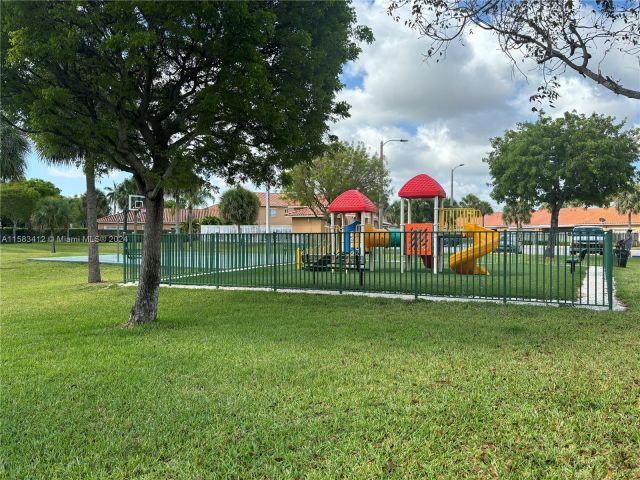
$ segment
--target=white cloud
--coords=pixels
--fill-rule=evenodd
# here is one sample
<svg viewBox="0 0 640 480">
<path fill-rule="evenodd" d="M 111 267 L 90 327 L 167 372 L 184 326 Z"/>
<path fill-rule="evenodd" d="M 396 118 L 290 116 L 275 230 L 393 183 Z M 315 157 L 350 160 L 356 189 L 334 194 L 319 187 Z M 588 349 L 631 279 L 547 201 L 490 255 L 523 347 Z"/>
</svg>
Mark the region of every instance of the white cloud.
<svg viewBox="0 0 640 480">
<path fill-rule="evenodd" d="M 84 175 L 81 169 L 72 167 L 70 168 L 59 168 L 50 166 L 47 170 L 49 175 L 53 177 L 63 178 L 70 179 L 75 179 L 84 178 Z"/>
<path fill-rule="evenodd" d="M 385 156 L 388 160 L 395 192 L 413 175 L 424 172 L 437 179 L 448 192 L 450 187 L 450 169 L 461 162 L 466 164 L 455 172 L 455 199 L 471 192 L 486 200 L 490 200 L 488 167 L 481 161 L 490 150 L 490 138 L 501 135 L 520 121 L 535 119 L 529 97 L 536 91 L 541 79 L 533 64 L 524 62 L 521 67 L 528 78 L 515 70 L 501 51 L 494 37 L 481 30 L 464 39 L 465 45 L 451 44 L 445 59 L 439 63 L 423 61 L 427 43 L 401 22 L 396 23 L 387 14 L 383 3 L 356 3 L 359 23 L 370 26 L 377 40 L 373 44 L 364 47 L 359 59 L 346 67 L 347 74 L 363 76 L 362 85 L 341 91 L 339 98 L 351 104 L 351 117 L 332 126 L 332 132 L 344 140 L 364 143 L 373 153 L 378 151 L 381 139 L 408 138 L 409 143 L 390 143 L 385 146 Z M 587 114 L 594 112 L 629 118 L 631 124 L 638 121 L 638 102 L 616 95 L 568 70 L 561 78 L 560 97 L 554 109 L 544 107 L 551 115 L 560 115 L 568 109 Z M 629 66 L 612 56 L 608 66 L 621 69 L 620 76 L 628 74 Z"/>
</svg>

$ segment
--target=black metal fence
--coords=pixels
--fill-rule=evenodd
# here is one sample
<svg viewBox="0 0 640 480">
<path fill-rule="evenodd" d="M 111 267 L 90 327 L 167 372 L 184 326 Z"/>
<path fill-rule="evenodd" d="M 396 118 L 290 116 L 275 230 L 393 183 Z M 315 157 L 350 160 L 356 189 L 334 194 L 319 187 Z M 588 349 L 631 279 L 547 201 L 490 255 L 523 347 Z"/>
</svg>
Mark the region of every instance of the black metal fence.
<svg viewBox="0 0 640 480">
<path fill-rule="evenodd" d="M 326 290 L 338 292 L 360 292 L 411 295 L 415 297 L 432 296 L 499 300 L 503 302 L 538 302 L 606 307 L 612 308 L 612 233 L 581 237 L 559 232 L 552 246 L 548 233 L 527 231 L 509 232 L 480 231 L 468 233 L 449 233 L 413 232 L 390 234 L 369 232 L 301 234 L 281 233 L 257 234 L 165 234 L 161 245 L 162 283 L 169 284 L 286 289 Z M 139 279 L 143 244 L 143 234 L 128 234 L 125 244 L 124 282 L 135 282 Z"/>
</svg>

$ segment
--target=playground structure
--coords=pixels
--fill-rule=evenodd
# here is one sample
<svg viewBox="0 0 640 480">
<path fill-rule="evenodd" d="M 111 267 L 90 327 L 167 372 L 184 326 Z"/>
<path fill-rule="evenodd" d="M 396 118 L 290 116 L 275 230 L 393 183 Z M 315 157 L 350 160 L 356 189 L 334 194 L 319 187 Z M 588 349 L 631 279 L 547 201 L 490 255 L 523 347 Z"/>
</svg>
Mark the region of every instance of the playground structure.
<svg viewBox="0 0 640 480">
<path fill-rule="evenodd" d="M 478 264 L 479 259 L 498 248 L 500 233 L 479 226 L 481 216 L 479 210 L 468 208 L 442 208 L 439 202 L 447 196 L 441 185 L 429 175 L 419 174 L 410 179 L 399 191 L 400 203 L 400 228 L 394 229 L 376 228 L 370 223 L 378 209 L 371 200 L 357 190 L 347 190 L 340 195 L 327 207 L 330 214 L 330 245 L 320 244 L 306 252 L 300 249 L 296 253 L 296 269 L 319 270 L 331 269 L 331 271 L 352 269 L 374 271 L 374 255 L 384 255 L 384 249 L 400 247 L 400 273 L 410 270 L 412 263 L 409 259 L 417 255 L 423 265 L 435 274 L 443 273 L 444 240 L 453 236 L 457 238 L 470 237 L 471 246 L 449 256 L 449 267 L 454 273 L 468 275 L 489 275 L 488 270 Z M 434 223 L 412 223 L 412 202 L 417 199 L 434 199 Z M 355 215 L 354 222 L 345 223 L 348 214 Z M 405 223 L 405 206 L 407 214 Z"/>
<path fill-rule="evenodd" d="M 548 243 L 548 233 L 541 231 L 519 231 L 514 245 L 512 234 L 482 228 L 479 212 L 473 209 L 443 208 L 440 200 L 446 197 L 441 186 L 427 175 L 417 175 L 401 188 L 401 223 L 395 228 L 379 228 L 374 219 L 377 208 L 365 195 L 355 190 L 344 191 L 329 207 L 331 228 L 329 232 L 291 232 L 211 233 L 195 235 L 163 234 L 161 250 L 161 283 L 172 285 L 201 285 L 219 287 L 305 290 L 410 295 L 414 298 L 441 297 L 494 300 L 505 303 L 513 301 L 552 303 L 613 308 L 613 259 L 612 232 L 601 233 L 597 241 L 603 245 L 603 255 L 573 255 L 571 247 L 575 240 L 571 233 L 559 233 L 552 258 L 546 258 L 542 251 Z M 124 243 L 123 274 L 125 282 L 138 281 L 140 274 L 144 235 L 131 232 Z M 433 222 L 417 223 L 414 199 L 433 198 Z"/>
</svg>

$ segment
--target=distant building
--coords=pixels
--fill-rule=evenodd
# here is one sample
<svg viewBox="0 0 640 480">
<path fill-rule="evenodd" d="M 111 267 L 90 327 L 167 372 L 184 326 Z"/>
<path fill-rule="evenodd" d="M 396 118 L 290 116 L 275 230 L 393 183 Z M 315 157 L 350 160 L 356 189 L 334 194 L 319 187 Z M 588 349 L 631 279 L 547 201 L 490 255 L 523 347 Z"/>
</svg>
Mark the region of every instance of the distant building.
<svg viewBox="0 0 640 480">
<path fill-rule="evenodd" d="M 600 226 L 606 230 L 612 230 L 618 239 L 628 228 L 628 215 L 619 213 L 615 208 L 578 208 L 564 208 L 560 210 L 558 225 L 560 231 L 571 231 L 574 227 L 587 225 Z M 522 225 L 522 229 L 541 230 L 549 230 L 551 217 L 549 210 L 544 209 L 532 213 L 530 222 Z M 488 228 L 507 229 L 516 229 L 516 224 L 506 224 L 502 217 L 502 211 L 484 216 L 484 226 Z M 640 214 L 632 214 L 631 219 L 631 228 L 637 243 L 640 234 Z"/>
<path fill-rule="evenodd" d="M 283 193 L 270 193 L 269 199 L 270 207 L 270 225 L 292 225 L 292 218 L 287 216 L 287 209 L 291 207 L 301 207 L 298 202 L 291 199 Z M 266 217 L 267 213 L 266 208 L 266 192 L 254 192 L 259 199 L 261 208 L 260 209 L 257 222 L 258 225 L 266 225 Z"/>
<path fill-rule="evenodd" d="M 120 212 L 101 217 L 97 221 L 99 230 L 110 230 L 123 229 L 124 213 Z M 140 211 L 129 211 L 127 217 L 127 227 L 128 231 L 143 231 L 146 218 L 146 213 L 144 209 Z M 193 219 L 196 220 L 210 216 L 220 217 L 219 207 L 216 205 L 200 209 L 193 209 Z M 163 212 L 163 231 L 171 231 L 175 226 L 175 209 L 171 208 L 165 208 Z M 180 210 L 180 223 L 188 221 L 188 211 L 184 208 Z"/>
<path fill-rule="evenodd" d="M 292 208 L 301 208 L 298 202 L 292 200 L 282 193 L 270 193 L 270 210 L 269 212 L 271 225 L 292 225 L 292 217 L 287 216 L 287 209 Z M 124 212 L 119 212 L 102 217 L 98 219 L 98 227 L 100 230 L 109 229 L 123 228 Z M 144 210 L 137 212 L 130 211 L 127 216 L 128 230 L 132 231 L 136 230 L 143 231 L 146 217 Z M 220 211 L 219 203 L 205 208 L 193 209 L 193 219 L 199 219 L 211 216 L 222 218 Z M 175 208 L 165 208 L 163 214 L 163 230 L 168 231 L 172 230 L 175 226 Z M 260 201 L 260 207 L 257 223 L 259 225 L 266 225 L 266 192 L 254 192 Z M 180 223 L 187 221 L 187 209 L 183 207 L 180 211 Z"/>
<path fill-rule="evenodd" d="M 293 233 L 324 233 L 328 231 L 328 225 L 325 216 L 319 209 L 306 207 L 292 207 L 287 209 L 287 213 L 286 214 L 292 225 L 292 229 Z"/>
<path fill-rule="evenodd" d="M 628 227 L 628 215 L 618 213 L 616 209 L 610 207 L 608 208 L 561 208 L 559 216 L 559 228 L 565 230 L 569 230 L 576 226 L 583 225 L 596 225 L 601 226 L 605 229 L 618 230 L 626 230 Z M 544 209 L 532 213 L 530 222 L 522 225 L 522 229 L 550 229 L 551 217 L 549 210 Z M 506 224 L 502 217 L 502 211 L 484 216 L 484 226 L 490 228 L 516 228 L 516 224 Z M 631 216 L 632 229 L 636 230 L 640 230 L 640 215 L 636 214 Z"/>
</svg>

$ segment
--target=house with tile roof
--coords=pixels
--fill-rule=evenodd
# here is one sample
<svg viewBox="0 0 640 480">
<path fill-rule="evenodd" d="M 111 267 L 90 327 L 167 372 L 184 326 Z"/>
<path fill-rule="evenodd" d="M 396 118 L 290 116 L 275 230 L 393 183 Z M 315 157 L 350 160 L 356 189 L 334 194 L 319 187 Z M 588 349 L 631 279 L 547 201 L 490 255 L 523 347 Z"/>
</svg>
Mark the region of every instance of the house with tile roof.
<svg viewBox="0 0 640 480">
<path fill-rule="evenodd" d="M 585 208 L 575 207 L 561 209 L 558 222 L 560 231 L 569 231 L 578 226 L 600 226 L 606 230 L 611 230 L 616 234 L 623 234 L 629 227 L 629 214 L 621 214 L 614 207 L 600 208 Z M 522 229 L 541 230 L 550 229 L 551 217 L 549 210 L 543 209 L 532 213 L 530 222 L 522 225 Z M 502 217 L 502 212 L 497 212 L 483 217 L 484 227 L 496 229 L 516 229 L 516 224 L 507 224 Z M 640 214 L 631 214 L 631 227 L 637 242 L 640 235 Z"/>
<path fill-rule="evenodd" d="M 302 208 L 299 203 L 287 197 L 284 193 L 272 192 L 269 198 L 270 202 L 270 225 L 292 225 L 292 217 L 287 215 L 287 209 L 292 208 Z M 123 228 L 124 215 L 123 211 L 98 218 L 98 228 L 101 230 L 109 229 Z M 137 212 L 132 211 L 128 212 L 127 221 L 129 231 L 143 231 L 145 222 L 145 210 Z M 204 218 L 209 216 L 222 217 L 218 203 L 204 208 L 197 209 L 193 209 L 193 219 L 199 219 Z M 257 221 L 258 225 L 266 225 L 266 218 L 267 214 L 266 207 L 266 192 L 254 192 L 258 198 L 261 207 L 259 213 Z M 172 208 L 165 208 L 163 214 L 163 231 L 171 231 L 175 225 L 175 210 Z M 187 210 L 183 208 L 180 211 L 180 223 L 187 221 Z"/>
<path fill-rule="evenodd" d="M 313 207 L 289 207 L 285 215 L 290 219 L 293 233 L 323 233 L 328 231 L 328 224 L 325 215 L 319 208 Z"/>
</svg>

